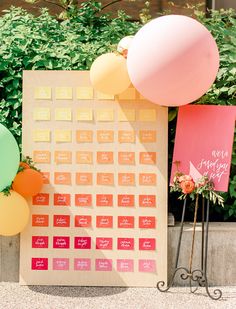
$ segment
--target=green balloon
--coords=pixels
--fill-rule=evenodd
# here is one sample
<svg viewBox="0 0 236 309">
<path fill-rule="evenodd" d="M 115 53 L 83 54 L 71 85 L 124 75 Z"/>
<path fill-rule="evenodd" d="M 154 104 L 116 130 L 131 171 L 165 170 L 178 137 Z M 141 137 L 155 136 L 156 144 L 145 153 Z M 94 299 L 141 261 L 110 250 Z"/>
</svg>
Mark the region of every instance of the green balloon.
<svg viewBox="0 0 236 309">
<path fill-rule="evenodd" d="M 1 124 L 0 125 L 0 192 L 5 188 L 11 184 L 18 170 L 20 159 L 20 157 L 19 148 L 15 139 L 11 133 L 6 127 Z"/>
</svg>

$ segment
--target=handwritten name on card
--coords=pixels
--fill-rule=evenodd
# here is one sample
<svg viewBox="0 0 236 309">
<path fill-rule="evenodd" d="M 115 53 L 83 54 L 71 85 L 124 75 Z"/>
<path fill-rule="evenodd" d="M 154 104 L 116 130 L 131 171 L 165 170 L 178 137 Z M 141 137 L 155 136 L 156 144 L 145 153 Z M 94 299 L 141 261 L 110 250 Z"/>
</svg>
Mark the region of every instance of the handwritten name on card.
<svg viewBox="0 0 236 309">
<path fill-rule="evenodd" d="M 53 218 L 53 226 L 56 227 L 70 227 L 70 215 L 54 215 Z"/>
<path fill-rule="evenodd" d="M 61 270 L 68 271 L 69 269 L 69 258 L 53 258 L 53 270 Z"/>
<path fill-rule="evenodd" d="M 33 214 L 32 217 L 32 226 L 35 227 L 48 227 L 49 225 L 49 217 L 48 215 L 40 214 Z"/>
<path fill-rule="evenodd" d="M 43 249 L 44 248 L 48 248 L 48 236 L 32 236 L 32 248 L 39 248 Z"/>
<path fill-rule="evenodd" d="M 96 271 L 112 271 L 112 259 L 96 259 L 95 262 L 95 267 Z"/>
<path fill-rule="evenodd" d="M 52 91 L 51 87 L 36 87 L 34 91 L 34 98 L 37 99 L 46 100 L 50 100 L 52 97 Z"/>
<path fill-rule="evenodd" d="M 34 151 L 33 154 L 33 159 L 35 163 L 44 163 L 49 164 L 51 161 L 51 155 L 50 151 Z"/>
<path fill-rule="evenodd" d="M 56 249 L 69 249 L 70 245 L 70 237 L 66 236 L 54 236 L 53 239 L 53 248 Z"/>
<path fill-rule="evenodd" d="M 48 270 L 48 258 L 32 258 L 31 263 L 31 269 L 34 270 Z"/>
<path fill-rule="evenodd" d="M 113 240 L 112 238 L 106 238 L 108 237 L 104 238 L 98 237 L 96 239 L 96 249 L 105 250 L 112 250 L 112 246 Z"/>
<path fill-rule="evenodd" d="M 91 269 L 91 259 L 87 258 L 75 258 L 74 261 L 74 270 L 81 271 L 90 271 Z"/>
<path fill-rule="evenodd" d="M 49 194 L 47 193 L 40 193 L 32 197 L 32 203 L 33 205 L 44 206 L 49 206 Z"/>
<path fill-rule="evenodd" d="M 117 262 L 117 271 L 122 272 L 134 272 L 134 260 L 130 259 L 118 259 Z"/>
<path fill-rule="evenodd" d="M 65 194 L 55 193 L 54 196 L 54 206 L 70 206 L 71 204 L 71 198 L 70 194 Z"/>
<path fill-rule="evenodd" d="M 96 197 L 96 206 L 113 206 L 113 195 L 111 194 L 97 194 Z"/>
<path fill-rule="evenodd" d="M 118 238 L 117 241 L 117 249 L 120 250 L 134 250 L 134 239 L 132 238 Z"/>
<path fill-rule="evenodd" d="M 92 206 L 92 194 L 75 194 L 75 206 L 81 206 L 83 207 Z"/>
<path fill-rule="evenodd" d="M 75 237 L 74 240 L 74 248 L 77 249 L 91 249 L 91 237 Z"/>
</svg>

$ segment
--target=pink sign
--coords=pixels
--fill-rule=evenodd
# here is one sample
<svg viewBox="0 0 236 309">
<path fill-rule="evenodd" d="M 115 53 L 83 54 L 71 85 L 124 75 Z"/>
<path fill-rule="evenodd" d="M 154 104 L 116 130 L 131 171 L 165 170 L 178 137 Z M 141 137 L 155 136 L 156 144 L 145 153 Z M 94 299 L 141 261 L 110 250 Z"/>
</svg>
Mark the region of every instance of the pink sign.
<svg viewBox="0 0 236 309">
<path fill-rule="evenodd" d="M 69 270 L 69 258 L 53 258 L 53 270 Z"/>
<path fill-rule="evenodd" d="M 179 171 L 192 176 L 195 181 L 203 175 L 206 175 L 214 182 L 215 190 L 220 191 L 228 191 L 228 187 L 232 150 L 234 132 L 236 116 L 236 106 L 188 105 L 179 108 L 174 153 L 173 158 L 173 162 L 179 161 Z M 176 164 L 172 164 L 171 183 L 177 170 Z"/>
<path fill-rule="evenodd" d="M 122 272 L 133 272 L 134 270 L 134 261 L 131 259 L 118 259 L 117 262 L 117 271 Z"/>
<path fill-rule="evenodd" d="M 144 259 L 146 260 L 139 260 L 139 271 L 142 272 L 156 272 L 156 261 L 154 260 Z"/>
<path fill-rule="evenodd" d="M 96 271 L 112 271 L 112 259 L 96 259 L 95 264 Z"/>
<path fill-rule="evenodd" d="M 91 269 L 91 260 L 88 258 L 75 258 L 74 261 L 74 270 L 85 271 L 90 271 Z"/>
</svg>

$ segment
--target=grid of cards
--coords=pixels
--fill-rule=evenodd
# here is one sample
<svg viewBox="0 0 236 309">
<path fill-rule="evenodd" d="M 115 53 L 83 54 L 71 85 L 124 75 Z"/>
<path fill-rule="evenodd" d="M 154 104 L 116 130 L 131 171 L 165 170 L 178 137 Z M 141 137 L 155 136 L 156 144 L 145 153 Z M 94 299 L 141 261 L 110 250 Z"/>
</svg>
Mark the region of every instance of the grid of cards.
<svg viewBox="0 0 236 309">
<path fill-rule="evenodd" d="M 134 88 L 130 88 L 121 95 L 114 97 L 96 92 L 89 84 L 89 72 L 24 72 L 24 96 L 23 153 L 31 156 L 44 175 L 44 186 L 42 192 L 31 199 L 31 221 L 21 238 L 21 282 L 29 284 L 46 284 L 85 285 L 154 286 L 159 276 L 166 277 L 166 186 L 167 110 L 144 100 Z"/>
</svg>

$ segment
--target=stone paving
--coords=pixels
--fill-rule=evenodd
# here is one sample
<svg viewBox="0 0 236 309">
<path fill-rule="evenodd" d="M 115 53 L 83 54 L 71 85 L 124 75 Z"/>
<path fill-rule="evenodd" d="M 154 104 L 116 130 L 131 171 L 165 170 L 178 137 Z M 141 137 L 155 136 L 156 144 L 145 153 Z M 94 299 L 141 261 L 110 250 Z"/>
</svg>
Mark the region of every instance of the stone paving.
<svg viewBox="0 0 236 309">
<path fill-rule="evenodd" d="M 200 290 L 193 294 L 189 293 L 189 289 L 184 287 L 172 288 L 170 293 L 161 293 L 153 288 L 124 288 L 94 287 L 63 287 L 41 286 L 21 286 L 17 283 L 0 283 L 0 309 L 114 309 L 173 309 L 184 308 L 196 309 L 200 308 L 203 309 L 208 308 L 231 309 L 236 308 L 236 287 L 221 287 L 223 294 L 223 298 L 217 302 L 207 297 L 204 290 Z"/>
</svg>

